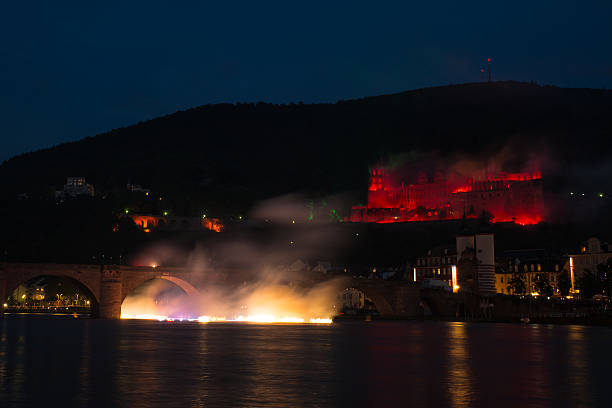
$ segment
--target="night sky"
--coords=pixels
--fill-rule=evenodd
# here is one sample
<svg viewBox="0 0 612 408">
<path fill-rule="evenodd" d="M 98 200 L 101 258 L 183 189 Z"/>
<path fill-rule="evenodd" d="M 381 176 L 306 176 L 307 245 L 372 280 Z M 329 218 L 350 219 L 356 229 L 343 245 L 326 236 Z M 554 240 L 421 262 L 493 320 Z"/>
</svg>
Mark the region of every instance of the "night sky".
<svg viewBox="0 0 612 408">
<path fill-rule="evenodd" d="M 478 81 L 487 57 L 493 58 L 493 77 L 569 87 L 612 88 L 612 1 L 528 1 L 414 2 L 256 1 L 186 1 L 90 2 L 11 1 L 3 3 L 0 20 L 0 161 L 21 153 L 88 136 L 206 103 L 261 101 L 276 102 L 322 102 L 395 92 L 423 87 Z"/>
</svg>

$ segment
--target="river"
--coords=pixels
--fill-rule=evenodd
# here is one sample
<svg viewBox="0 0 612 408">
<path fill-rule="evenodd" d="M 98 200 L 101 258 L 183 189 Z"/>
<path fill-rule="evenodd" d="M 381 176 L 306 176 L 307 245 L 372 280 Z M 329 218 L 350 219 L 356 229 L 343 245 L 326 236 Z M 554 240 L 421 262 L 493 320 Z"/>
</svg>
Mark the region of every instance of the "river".
<svg viewBox="0 0 612 408">
<path fill-rule="evenodd" d="M 575 407 L 612 406 L 609 373 L 612 368 L 612 329 L 599 327 L 428 322 L 351 322 L 328 325 L 217 323 L 94 320 L 54 317 L 8 316 L 0 322 L 0 407 L 42 406 L 83 407 Z"/>
</svg>

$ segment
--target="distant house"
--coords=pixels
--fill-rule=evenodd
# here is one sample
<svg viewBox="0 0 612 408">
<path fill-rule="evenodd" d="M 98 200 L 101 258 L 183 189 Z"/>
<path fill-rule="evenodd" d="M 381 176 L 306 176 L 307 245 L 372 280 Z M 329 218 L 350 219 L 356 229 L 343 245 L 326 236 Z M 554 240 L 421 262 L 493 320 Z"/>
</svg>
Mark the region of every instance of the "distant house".
<svg viewBox="0 0 612 408">
<path fill-rule="evenodd" d="M 331 262 L 327 261 L 318 261 L 312 270 L 315 272 L 319 272 L 325 274 L 339 274 L 347 272 L 347 268 L 342 265 L 336 265 Z"/>
<path fill-rule="evenodd" d="M 293 272 L 300 272 L 308 270 L 309 266 L 308 264 L 299 259 L 291 263 L 287 268 L 287 270 Z"/>
<path fill-rule="evenodd" d="M 150 189 L 144 188 L 142 186 L 134 184 L 128 183 L 127 186 L 127 190 L 133 192 L 140 192 L 146 194 L 144 195 L 149 195 L 151 191 Z"/>
<path fill-rule="evenodd" d="M 315 272 L 319 272 L 325 274 L 327 274 L 328 271 L 331 270 L 331 262 L 329 262 L 319 261 L 312 270 Z"/>
<path fill-rule="evenodd" d="M 93 185 L 86 183 L 85 177 L 68 177 L 66 183 L 63 187 L 63 190 L 56 191 L 56 199 L 62 200 L 68 198 L 75 198 L 81 196 L 85 196 L 94 197 L 94 189 Z"/>
<path fill-rule="evenodd" d="M 392 267 L 370 267 L 368 278 L 371 279 L 381 279 L 386 280 L 391 278 L 395 276 L 398 272 L 398 268 Z"/>
</svg>

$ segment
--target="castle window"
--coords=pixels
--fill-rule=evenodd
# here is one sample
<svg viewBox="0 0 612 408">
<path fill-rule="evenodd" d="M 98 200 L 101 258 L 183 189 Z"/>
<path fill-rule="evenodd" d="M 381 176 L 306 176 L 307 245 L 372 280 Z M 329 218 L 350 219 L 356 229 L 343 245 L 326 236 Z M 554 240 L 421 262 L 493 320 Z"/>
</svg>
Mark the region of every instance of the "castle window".
<svg viewBox="0 0 612 408">
<path fill-rule="evenodd" d="M 555 271 L 558 272 L 559 270 L 559 266 L 557 263 L 555 266 Z"/>
<path fill-rule="evenodd" d="M 531 264 L 531 270 L 532 272 L 536 270 L 535 269 L 534 264 Z"/>
<path fill-rule="evenodd" d="M 541 270 L 541 265 L 539 264 L 537 264 L 537 271 L 540 272 Z"/>
</svg>

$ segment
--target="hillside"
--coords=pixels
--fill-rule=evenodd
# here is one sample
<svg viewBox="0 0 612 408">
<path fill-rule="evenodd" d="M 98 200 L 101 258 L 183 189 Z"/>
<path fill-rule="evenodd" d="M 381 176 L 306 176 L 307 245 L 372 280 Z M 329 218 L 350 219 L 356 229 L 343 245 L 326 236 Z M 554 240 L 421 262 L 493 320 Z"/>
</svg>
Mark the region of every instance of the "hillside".
<svg viewBox="0 0 612 408">
<path fill-rule="evenodd" d="M 340 192 L 365 190 L 368 165 L 402 152 L 417 151 L 440 151 L 442 158 L 448 153 L 461 153 L 474 160 L 497 152 L 509 143 L 521 152 L 546 150 L 559 164 L 557 177 L 571 179 L 571 169 L 608 161 L 612 141 L 612 91 L 586 89 L 569 89 L 512 82 L 492 82 L 430 88 L 328 104 L 222 104 L 202 106 L 74 142 L 12 158 L 0 165 L 0 181 L 5 198 L 24 192 L 34 195 L 46 194 L 62 185 L 66 176 L 84 176 L 102 193 L 124 188 L 128 180 L 180 201 L 179 197 L 188 197 L 188 201 L 179 205 L 178 212 L 189 213 L 205 206 L 219 214 L 246 211 L 256 200 L 297 191 L 321 195 Z"/>
</svg>

